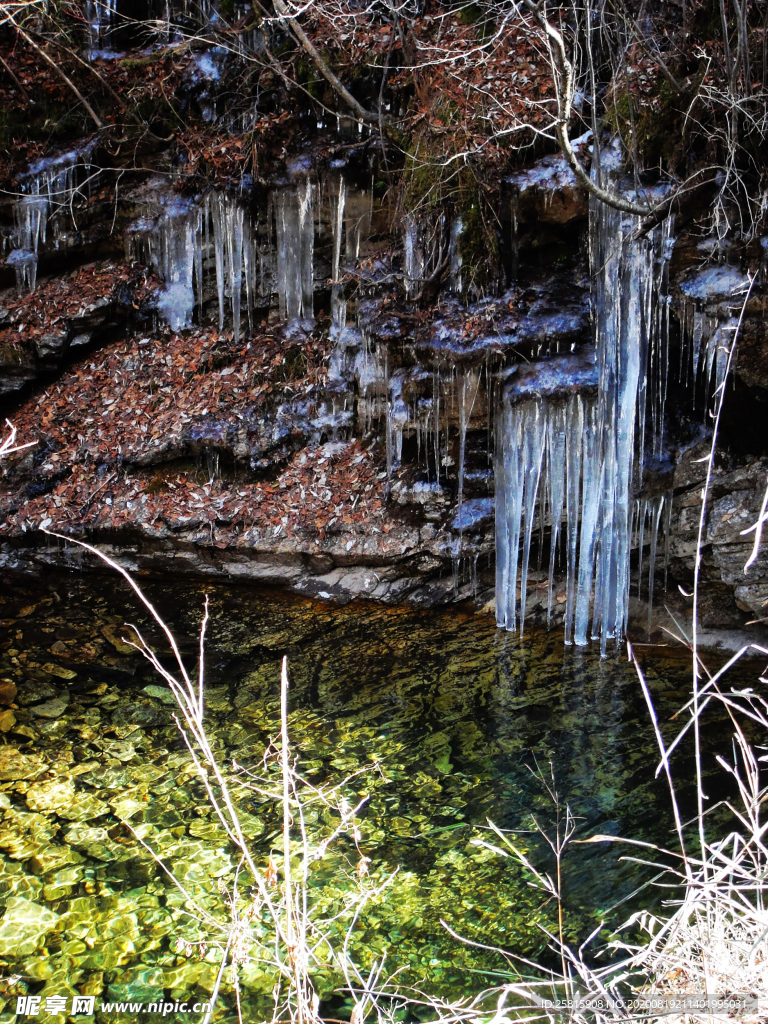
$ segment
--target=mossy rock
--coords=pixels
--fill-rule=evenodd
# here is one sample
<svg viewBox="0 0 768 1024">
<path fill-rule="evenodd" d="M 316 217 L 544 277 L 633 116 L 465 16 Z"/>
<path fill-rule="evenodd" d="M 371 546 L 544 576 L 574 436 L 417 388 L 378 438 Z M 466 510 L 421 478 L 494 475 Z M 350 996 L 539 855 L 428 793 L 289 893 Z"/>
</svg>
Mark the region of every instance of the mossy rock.
<svg viewBox="0 0 768 1024">
<path fill-rule="evenodd" d="M 612 128 L 619 133 L 623 144 L 630 153 L 635 145 L 644 164 L 648 166 L 658 163 L 660 157 L 673 167 L 681 154 L 683 138 L 679 125 L 681 113 L 678 107 L 679 97 L 667 81 L 663 79 L 656 97 L 640 108 L 628 91 L 623 92 L 607 112 L 607 119 Z"/>
</svg>

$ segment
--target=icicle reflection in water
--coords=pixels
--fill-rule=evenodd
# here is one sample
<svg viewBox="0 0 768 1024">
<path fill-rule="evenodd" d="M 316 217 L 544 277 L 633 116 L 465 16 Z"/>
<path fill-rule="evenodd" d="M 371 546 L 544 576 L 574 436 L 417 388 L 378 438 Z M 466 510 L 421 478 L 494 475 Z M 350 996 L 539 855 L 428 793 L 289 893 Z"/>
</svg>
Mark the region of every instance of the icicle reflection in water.
<svg viewBox="0 0 768 1024">
<path fill-rule="evenodd" d="M 88 180 L 90 168 L 86 151 L 74 151 L 39 161 L 31 165 L 29 171 L 20 181 L 21 191 L 14 206 L 14 248 L 6 261 L 15 268 L 18 292 L 35 291 L 39 247 L 48 240 L 49 228 L 53 227 L 53 241 L 56 248 L 66 241 L 67 231 L 65 226 L 72 215 L 72 205 L 79 185 Z"/>
<path fill-rule="evenodd" d="M 659 495 L 638 499 L 635 504 L 635 520 L 633 535 L 638 552 L 637 587 L 638 598 L 642 597 L 643 589 L 644 553 L 647 523 L 650 529 L 650 544 L 648 562 L 647 605 L 647 626 L 649 637 L 652 627 L 653 600 L 658 549 L 659 533 L 663 530 L 664 546 L 664 559 L 663 563 L 664 581 L 664 590 L 667 585 L 667 574 L 669 559 L 669 547 L 673 492 L 669 491 Z"/>
<path fill-rule="evenodd" d="M 590 238 L 594 285 L 593 302 L 598 378 L 597 401 L 541 397 L 517 401 L 505 392 L 499 419 L 496 452 L 497 524 L 497 622 L 508 630 L 523 629 L 534 514 L 538 503 L 539 517 L 547 516 L 551 534 L 548 613 L 551 617 L 553 574 L 564 490 L 567 497 L 567 566 L 565 624 L 565 643 L 587 644 L 589 635 L 600 640 L 603 654 L 609 639 L 619 640 L 626 627 L 632 534 L 631 500 L 642 463 L 646 400 L 651 403 L 654 426 L 664 408 L 656 389 L 666 388 L 666 373 L 654 372 L 651 399 L 647 399 L 649 351 L 655 359 L 667 358 L 668 350 L 659 343 L 658 332 L 665 319 L 657 313 L 668 249 L 668 225 L 658 228 L 649 239 L 634 239 L 637 220 L 595 201 L 590 208 Z"/>
</svg>

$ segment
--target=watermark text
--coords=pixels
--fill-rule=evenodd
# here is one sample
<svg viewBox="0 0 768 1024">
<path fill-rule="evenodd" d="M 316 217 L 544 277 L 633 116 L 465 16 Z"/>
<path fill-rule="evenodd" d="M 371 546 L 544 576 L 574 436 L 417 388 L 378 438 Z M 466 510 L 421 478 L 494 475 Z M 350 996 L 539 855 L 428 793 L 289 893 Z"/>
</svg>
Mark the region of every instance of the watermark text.
<svg viewBox="0 0 768 1024">
<path fill-rule="evenodd" d="M 50 996 L 44 997 L 32 995 L 17 996 L 16 1015 L 30 1017 L 65 1014 L 91 1016 L 96 1012 L 96 996 Z M 117 1002 L 106 1002 L 100 1001 L 99 1006 L 101 1013 L 159 1014 L 163 1017 L 172 1013 L 193 1013 L 206 1012 L 211 1004 L 198 1002 L 164 1001 L 149 1003 Z"/>
</svg>

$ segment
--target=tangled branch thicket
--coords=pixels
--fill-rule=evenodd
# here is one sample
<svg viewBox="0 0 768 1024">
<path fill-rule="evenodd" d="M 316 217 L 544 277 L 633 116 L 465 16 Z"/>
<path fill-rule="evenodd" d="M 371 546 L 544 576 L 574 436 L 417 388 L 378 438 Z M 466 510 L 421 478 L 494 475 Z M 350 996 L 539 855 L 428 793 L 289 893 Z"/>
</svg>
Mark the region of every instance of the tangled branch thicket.
<svg viewBox="0 0 768 1024">
<path fill-rule="evenodd" d="M 644 231 L 694 196 L 718 238 L 734 232 L 751 239 L 763 230 L 768 192 L 766 138 L 768 127 L 767 0 L 680 0 L 679 4 L 594 0 L 476 0 L 448 5 L 424 0 L 259 0 L 246 12 L 228 0 L 212 19 L 206 3 L 151 8 L 151 16 L 138 22 L 105 0 L 92 0 L 91 10 L 110 11 L 105 40 L 129 38 L 150 50 L 142 56 L 107 61 L 80 57 L 87 20 L 76 0 L 54 4 L 27 0 L 0 4 L 0 28 L 12 52 L 31 51 L 106 140 L 164 142 L 182 158 L 181 171 L 210 185 L 210 175 L 256 170 L 264 134 L 299 107 L 360 125 L 381 138 L 387 172 L 413 205 L 481 197 L 488 208 L 500 175 L 532 154 L 559 149 L 582 187 L 600 200 L 644 218 Z M 223 76 L 228 112 L 214 123 L 175 93 L 180 72 L 191 51 L 214 47 L 230 56 Z M 634 190 L 616 190 L 601 170 L 600 157 L 606 133 L 620 136 L 635 179 Z M 4 56 L 24 106 L 35 100 Z M 260 110 L 251 128 L 237 118 L 256 102 Z M 226 137 L 240 142 L 224 157 L 220 145 Z M 668 187 L 661 196 L 649 186 L 661 183 Z"/>
</svg>

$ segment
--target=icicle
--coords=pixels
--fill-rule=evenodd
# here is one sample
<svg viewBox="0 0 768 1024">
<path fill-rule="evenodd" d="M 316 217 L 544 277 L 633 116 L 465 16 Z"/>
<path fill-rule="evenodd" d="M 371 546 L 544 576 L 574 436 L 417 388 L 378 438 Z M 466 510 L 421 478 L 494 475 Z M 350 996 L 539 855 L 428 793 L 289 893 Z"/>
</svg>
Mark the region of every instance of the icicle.
<svg viewBox="0 0 768 1024">
<path fill-rule="evenodd" d="M 637 576 L 638 598 L 641 594 L 643 566 L 644 540 L 645 523 L 647 512 L 647 499 L 640 499 L 638 516 L 639 520 L 638 537 L 638 569 Z"/>
<path fill-rule="evenodd" d="M 277 262 L 277 285 L 281 316 L 289 320 L 313 316 L 313 270 L 314 226 L 312 210 L 312 186 L 308 179 L 303 189 L 295 192 L 284 191 L 279 194 L 276 206 Z"/>
<path fill-rule="evenodd" d="M 729 353 L 738 322 L 736 318 L 730 318 L 728 322 L 717 326 L 708 338 L 706 346 L 706 373 L 705 378 L 708 396 L 716 397 L 724 385 Z"/>
<path fill-rule="evenodd" d="M 424 272 L 423 263 L 423 256 L 420 241 L 417 220 L 410 214 L 406 219 L 405 226 L 404 253 L 404 282 L 406 294 L 409 298 L 414 296 L 418 293 Z"/>
<path fill-rule="evenodd" d="M 511 226 L 511 259 L 510 278 L 512 282 L 517 281 L 518 276 L 520 243 L 519 220 L 519 190 L 515 189 L 510 200 Z"/>
<path fill-rule="evenodd" d="M 39 247 L 48 241 L 49 229 L 53 228 L 53 245 L 58 249 L 66 240 L 67 234 L 64 225 L 72 214 L 72 202 L 78 183 L 78 169 L 82 168 L 86 175 L 90 169 L 85 151 L 75 151 L 39 161 L 30 166 L 29 172 L 20 180 L 21 191 L 14 208 L 15 229 L 14 248 L 6 261 L 15 268 L 18 292 L 35 291 Z"/>
<path fill-rule="evenodd" d="M 673 492 L 671 490 L 665 493 L 664 534 L 664 582 L 663 586 L 666 593 L 668 582 L 668 570 L 670 554 L 670 544 Z"/>
<path fill-rule="evenodd" d="M 255 257 L 253 237 L 245 236 L 243 246 L 243 271 L 246 288 L 246 307 L 249 330 L 253 330 L 254 325 L 253 316 L 254 309 Z"/>
<path fill-rule="evenodd" d="M 192 203 L 179 199 L 169 204 L 154 222 L 139 221 L 131 230 L 130 250 L 153 265 L 163 280 L 166 287 L 159 293 L 158 307 L 174 329 L 179 330 L 191 325 L 195 306 L 202 308 L 210 259 L 209 254 L 212 247 L 218 301 L 219 329 L 223 330 L 227 314 L 231 315 L 235 338 L 240 337 L 242 296 L 244 272 L 247 285 L 251 277 L 253 260 L 251 236 L 252 226 L 243 206 L 225 193 L 213 192 L 202 202 Z M 252 298 L 249 291 L 249 317 Z"/>
<path fill-rule="evenodd" d="M 363 214 L 359 216 L 351 212 L 345 219 L 345 233 L 346 237 L 345 252 L 345 257 L 348 263 L 353 263 L 359 259 L 363 237 L 370 235 L 373 210 L 373 191 L 371 191 L 371 203 Z M 360 194 L 363 199 L 366 194 L 363 190 Z"/>
<path fill-rule="evenodd" d="M 554 573 L 558 539 L 560 531 L 565 497 L 567 419 L 568 413 L 566 405 L 557 405 L 552 411 L 547 424 L 548 477 L 549 491 L 550 555 L 548 581 L 547 625 L 549 629 L 551 623 Z M 540 516 L 541 520 L 543 526 L 544 517 Z"/>
<path fill-rule="evenodd" d="M 220 195 L 213 195 L 209 201 L 208 208 L 210 212 L 213 229 L 213 240 L 219 314 L 219 331 L 223 330 L 225 310 L 225 276 L 227 231 L 225 206 Z"/>
<path fill-rule="evenodd" d="M 199 241 L 202 213 L 200 209 L 179 201 L 171 205 L 159 223 L 149 243 L 150 253 L 165 286 L 158 296 L 158 308 L 176 331 L 191 325 L 195 302 L 194 284 L 197 264 L 201 261 L 198 255 L 200 247 Z"/>
<path fill-rule="evenodd" d="M 346 199 L 346 183 L 344 178 L 340 176 L 337 195 L 331 194 L 332 263 L 331 308 L 332 323 L 342 329 L 346 321 L 346 303 L 344 299 L 344 289 L 340 274 L 342 237 L 344 226 L 344 218 Z"/>
<path fill-rule="evenodd" d="M 440 454 L 440 372 L 439 363 L 435 362 L 433 377 L 433 398 L 434 420 L 434 446 L 435 462 L 436 484 L 440 482 L 441 459 Z"/>
<path fill-rule="evenodd" d="M 425 282 L 431 278 L 442 264 L 443 256 L 447 254 L 450 263 L 450 239 L 445 214 L 418 219 L 410 213 L 405 219 L 404 242 L 404 265 L 403 269 L 404 283 L 407 297 L 412 299 L 418 296 Z M 459 260 L 457 244 L 455 259 Z M 457 222 L 459 233 L 461 230 L 460 222 Z M 455 269 L 460 270 L 460 261 Z"/>
<path fill-rule="evenodd" d="M 667 256 L 666 229 L 657 229 L 649 239 L 635 239 L 636 219 L 595 201 L 591 207 L 591 256 L 595 286 L 593 301 L 597 366 L 597 398 L 563 397 L 579 379 L 568 355 L 542 364 L 543 375 L 516 373 L 503 394 L 497 429 L 495 467 L 497 486 L 497 621 L 508 629 L 523 628 L 533 525 L 537 503 L 540 525 L 548 516 L 550 531 L 548 617 L 551 621 L 554 565 L 564 502 L 567 522 L 565 641 L 585 646 L 589 637 L 599 638 L 603 655 L 610 639 L 618 640 L 626 629 L 630 576 L 630 553 L 634 536 L 634 490 L 639 479 L 647 397 L 656 423 L 654 437 L 660 433 L 663 414 L 662 396 L 666 370 L 661 364 L 668 354 L 662 342 L 664 266 Z M 656 499 L 650 503 L 653 530 L 651 562 L 655 557 L 662 506 Z M 639 573 L 641 577 L 646 502 L 637 507 L 640 545 Z M 653 564 L 649 584 L 653 588 Z"/>
<path fill-rule="evenodd" d="M 522 509 L 525 525 L 523 541 L 520 592 L 520 633 L 523 634 L 527 593 L 527 582 L 534 517 L 546 437 L 546 424 L 541 403 L 534 401 L 534 408 L 530 410 L 530 417 L 524 428 L 524 445 L 523 496 Z"/>
<path fill-rule="evenodd" d="M 405 371 L 400 370 L 391 376 L 388 386 L 388 401 L 386 435 L 387 469 L 388 479 L 390 479 L 393 467 L 401 465 L 402 455 L 403 432 L 409 421 L 408 409 L 403 397 L 403 388 Z"/>
<path fill-rule="evenodd" d="M 579 557 L 574 616 L 574 643 L 580 646 L 586 645 L 592 584 L 595 561 L 595 550 L 602 485 L 603 468 L 600 450 L 597 409 L 596 403 L 590 403 L 585 408 L 582 454 L 582 490 L 581 519 L 579 539 Z"/>
<path fill-rule="evenodd" d="M 669 367 L 669 315 L 671 298 L 668 294 L 668 269 L 674 245 L 673 228 L 674 221 L 670 216 L 651 236 L 649 243 L 654 263 L 647 307 L 648 322 L 645 328 L 648 338 L 648 362 L 639 393 L 639 417 L 638 432 L 640 449 L 637 464 L 641 472 L 644 460 L 643 454 L 646 408 L 650 417 L 651 429 L 651 452 L 658 456 L 662 450 Z M 649 387 L 643 386 L 646 379 Z"/>
<path fill-rule="evenodd" d="M 312 210 L 312 186 L 308 179 L 303 190 L 299 195 L 299 222 L 302 300 L 303 315 L 311 318 L 313 314 L 314 286 L 313 267 L 314 239 L 314 230 Z"/>
<path fill-rule="evenodd" d="M 577 554 L 579 541 L 580 495 L 580 484 L 582 473 L 583 438 L 584 432 L 584 404 L 580 396 L 576 396 L 568 402 L 566 410 L 566 516 L 567 530 L 566 543 L 567 547 L 566 564 L 566 601 L 564 625 L 564 637 L 566 645 L 572 643 L 575 610 Z"/>
<path fill-rule="evenodd" d="M 579 514 L 578 500 L 582 445 L 582 401 L 577 395 L 566 399 L 550 400 L 538 397 L 516 401 L 505 398 L 497 422 L 495 475 L 496 483 L 497 617 L 499 625 L 511 630 L 524 627 L 528 574 L 536 506 L 542 489 L 547 493 L 546 503 L 539 500 L 539 518 L 544 514 L 544 505 L 548 506 L 553 541 L 550 556 L 550 611 L 554 556 L 567 491 L 567 541 L 570 572 L 566 612 L 566 640 L 570 633 L 570 624 L 573 614 L 573 574 L 576 558 L 576 535 Z M 542 479 L 545 463 L 547 469 L 546 480 Z M 520 579 L 519 600 L 517 582 L 519 570 Z"/>
<path fill-rule="evenodd" d="M 463 497 L 466 445 L 466 435 L 472 412 L 477 397 L 480 380 L 480 375 L 478 370 L 473 368 L 460 373 L 458 380 L 459 402 L 459 453 L 458 476 L 458 515 L 461 522 L 461 510 Z"/>
<path fill-rule="evenodd" d="M 449 256 L 449 270 L 451 286 L 453 292 L 459 295 L 462 293 L 462 272 L 463 260 L 460 249 L 460 241 L 462 233 L 464 229 L 464 224 L 462 218 L 458 217 L 451 224 Z"/>
<path fill-rule="evenodd" d="M 647 613 L 647 630 L 650 638 L 652 628 L 652 615 L 655 575 L 655 566 L 657 551 L 659 530 L 664 502 L 664 495 L 649 500 L 651 516 L 651 544 L 649 558 L 648 608 Z"/>
<path fill-rule="evenodd" d="M 88 33 L 88 59 L 93 59 L 99 56 L 104 51 L 111 50 L 110 35 L 116 7 L 116 0 L 86 0 L 85 9 L 85 17 Z"/>
<path fill-rule="evenodd" d="M 519 415 L 514 415 L 508 403 L 503 402 L 501 412 L 497 419 L 497 440 L 496 444 L 497 462 L 495 474 L 496 485 L 496 616 L 498 625 L 511 631 L 515 630 L 517 621 L 517 576 L 519 553 L 521 518 L 521 502 L 523 488 L 521 450 L 522 446 L 521 429 L 523 418 Z"/>
</svg>

